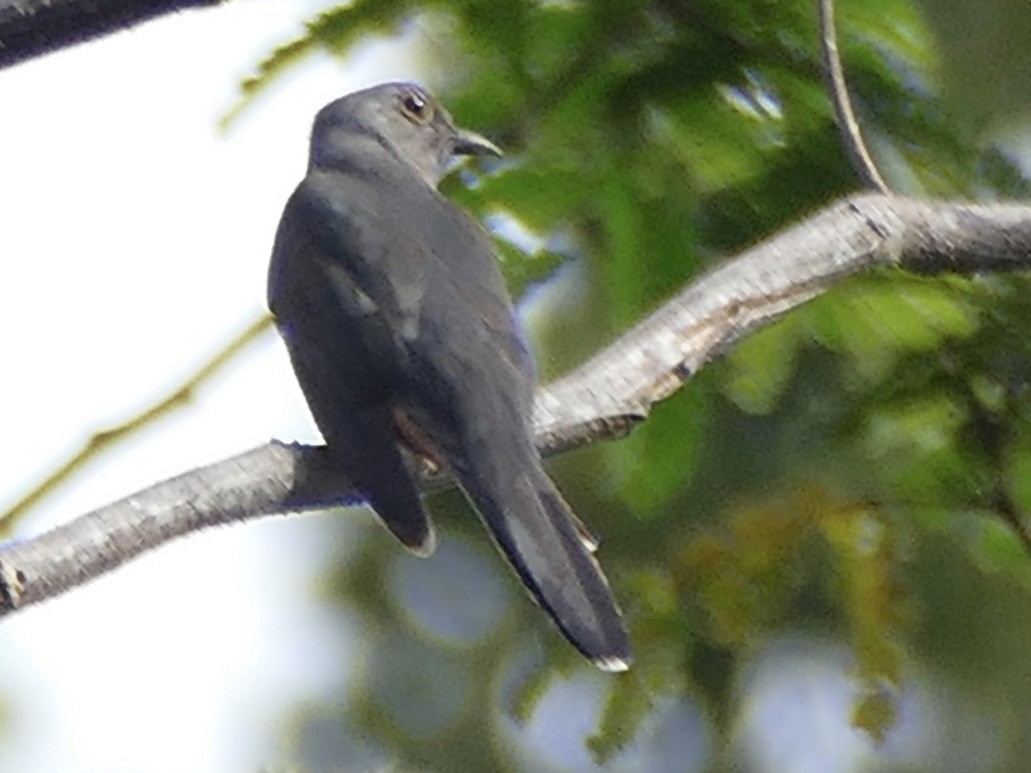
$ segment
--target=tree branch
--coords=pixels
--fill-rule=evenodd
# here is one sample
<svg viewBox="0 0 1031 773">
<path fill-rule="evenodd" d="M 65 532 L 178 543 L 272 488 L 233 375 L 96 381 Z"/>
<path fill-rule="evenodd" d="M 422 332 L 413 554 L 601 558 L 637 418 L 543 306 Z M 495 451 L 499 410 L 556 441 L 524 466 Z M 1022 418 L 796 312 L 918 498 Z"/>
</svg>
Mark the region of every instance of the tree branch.
<svg viewBox="0 0 1031 773">
<path fill-rule="evenodd" d="M 272 317 L 266 312 L 254 320 L 191 375 L 155 403 L 117 425 L 96 432 L 79 448 L 11 505 L 7 511 L 0 514 L 0 534 L 8 534 L 23 515 L 54 491 L 71 476 L 99 454 L 143 427 L 192 401 L 198 389 L 220 372 L 232 359 L 272 326 Z"/>
<path fill-rule="evenodd" d="M 88 0 L 0 0 L 0 69 L 63 48 L 131 27 L 155 17 L 184 9 L 217 5 L 222 0 Z"/>
<path fill-rule="evenodd" d="M 832 0 L 817 0 L 818 18 L 821 35 L 822 70 L 829 95 L 834 108 L 841 139 L 852 166 L 860 178 L 865 188 L 883 193 L 890 193 L 890 188 L 881 175 L 866 146 L 853 110 L 837 45 Z"/>
<path fill-rule="evenodd" d="M 703 276 L 579 368 L 540 391 L 534 416 L 541 453 L 551 455 L 601 439 L 622 435 L 649 415 L 651 405 L 675 393 L 691 376 L 747 334 L 766 325 L 852 275 L 881 265 L 927 274 L 1031 270 L 1031 206 L 1018 204 L 974 205 L 922 201 L 872 193 L 842 200 Z M 0 615 L 43 601 L 86 582 L 171 539 L 215 525 L 270 515 L 360 501 L 344 476 L 328 464 L 323 447 L 270 443 L 235 457 L 182 474 L 82 516 L 34 539 L 7 545 L 0 553 Z M 426 487 L 445 485 L 446 480 L 425 478 Z"/>
</svg>

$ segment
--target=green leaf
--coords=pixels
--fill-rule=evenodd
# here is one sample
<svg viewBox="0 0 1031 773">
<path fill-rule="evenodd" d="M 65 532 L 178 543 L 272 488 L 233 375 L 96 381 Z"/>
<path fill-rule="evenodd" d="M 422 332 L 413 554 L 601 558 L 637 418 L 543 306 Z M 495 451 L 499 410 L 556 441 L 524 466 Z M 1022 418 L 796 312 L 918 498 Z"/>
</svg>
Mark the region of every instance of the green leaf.
<svg viewBox="0 0 1031 773">
<path fill-rule="evenodd" d="M 800 315 L 790 316 L 774 325 L 750 337 L 738 345 L 727 361 L 721 386 L 723 393 L 745 412 L 753 414 L 766 414 L 773 410 L 795 372 L 796 355 L 806 339 L 803 334 L 802 319 Z"/>
<path fill-rule="evenodd" d="M 858 378 L 867 382 L 883 380 L 904 354 L 938 349 L 948 339 L 969 337 L 978 329 L 979 311 L 959 288 L 950 284 L 897 275 L 891 279 L 873 279 L 853 281 L 813 302 L 809 310 L 812 333 L 821 343 L 850 357 L 852 371 Z"/>
<path fill-rule="evenodd" d="M 705 390 L 695 383 L 676 396 L 655 407 L 649 420 L 639 427 L 628 438 L 605 448 L 609 484 L 616 487 L 622 501 L 641 517 L 653 518 L 662 513 L 664 508 L 687 489 L 695 476 L 705 434 L 709 427 L 710 400 Z"/>
<path fill-rule="evenodd" d="M 328 50 L 338 56 L 346 54 L 353 45 L 368 35 L 392 32 L 405 16 L 420 5 L 416 0 L 355 0 L 348 5 L 337 7 L 323 12 L 305 24 L 305 31 L 301 36 L 278 46 L 259 64 L 257 72 L 241 81 L 239 99 L 219 120 L 221 130 L 227 129 L 257 97 L 276 79 L 295 67 L 305 58 L 318 49 Z"/>
</svg>

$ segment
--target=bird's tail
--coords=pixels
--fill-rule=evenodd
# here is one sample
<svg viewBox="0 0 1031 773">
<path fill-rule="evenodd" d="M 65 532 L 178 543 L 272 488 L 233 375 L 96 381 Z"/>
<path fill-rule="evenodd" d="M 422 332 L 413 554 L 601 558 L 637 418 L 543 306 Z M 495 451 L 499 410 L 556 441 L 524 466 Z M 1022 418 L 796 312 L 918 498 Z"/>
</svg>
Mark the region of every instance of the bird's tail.
<svg viewBox="0 0 1031 773">
<path fill-rule="evenodd" d="M 463 489 L 473 502 L 496 541 L 537 603 L 546 611 L 569 641 L 604 671 L 622 671 L 628 668 L 631 658 L 628 637 L 622 617 L 602 570 L 592 554 L 597 542 L 575 516 L 551 480 L 538 463 L 531 465 L 508 486 L 490 486 L 484 481 L 459 474 Z"/>
</svg>

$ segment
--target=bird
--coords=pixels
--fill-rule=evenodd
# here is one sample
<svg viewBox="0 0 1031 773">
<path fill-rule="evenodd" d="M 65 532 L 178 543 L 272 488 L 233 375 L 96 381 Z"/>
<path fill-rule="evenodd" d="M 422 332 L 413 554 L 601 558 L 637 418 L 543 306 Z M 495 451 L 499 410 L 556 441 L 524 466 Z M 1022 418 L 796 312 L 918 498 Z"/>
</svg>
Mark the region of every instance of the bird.
<svg viewBox="0 0 1031 773">
<path fill-rule="evenodd" d="M 598 546 L 546 473 L 534 442 L 531 415 L 537 375 L 488 234 L 479 222 L 437 190 L 442 179 L 467 156 L 502 156 L 500 149 L 480 134 L 456 127 L 450 114 L 428 91 L 414 83 L 393 82 L 351 93 L 324 106 L 312 126 L 307 172 L 286 203 L 274 241 L 268 277 L 268 302 L 294 371 L 330 457 L 393 535 L 414 554 L 431 555 L 436 539 L 416 481 L 400 449 L 404 447 L 452 476 L 529 592 L 569 642 L 598 667 L 613 672 L 627 670 L 632 658 L 624 619 L 593 551 Z"/>
</svg>

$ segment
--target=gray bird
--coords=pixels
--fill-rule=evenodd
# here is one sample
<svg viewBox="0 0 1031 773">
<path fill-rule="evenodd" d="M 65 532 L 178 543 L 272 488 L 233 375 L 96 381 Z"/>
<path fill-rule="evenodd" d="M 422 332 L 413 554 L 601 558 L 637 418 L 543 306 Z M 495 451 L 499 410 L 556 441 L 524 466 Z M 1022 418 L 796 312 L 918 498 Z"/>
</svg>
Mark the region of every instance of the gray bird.
<svg viewBox="0 0 1031 773">
<path fill-rule="evenodd" d="M 268 284 L 269 304 L 288 350 L 297 377 L 330 453 L 391 532 L 413 552 L 426 556 L 434 550 L 434 534 L 417 486 L 405 464 L 398 442 L 452 474 L 529 591 L 573 645 L 604 670 L 623 671 L 630 662 L 628 637 L 608 584 L 592 554 L 594 543 L 542 468 L 534 443 L 530 418 L 536 379 L 532 360 L 520 333 L 490 239 L 477 222 L 438 193 L 437 185 L 461 156 L 501 153 L 484 137 L 456 128 L 450 116 L 422 87 L 394 82 L 354 93 L 324 106 L 314 121 L 307 174 L 286 204 L 274 244 Z"/>
</svg>

